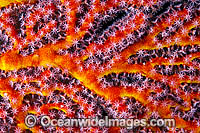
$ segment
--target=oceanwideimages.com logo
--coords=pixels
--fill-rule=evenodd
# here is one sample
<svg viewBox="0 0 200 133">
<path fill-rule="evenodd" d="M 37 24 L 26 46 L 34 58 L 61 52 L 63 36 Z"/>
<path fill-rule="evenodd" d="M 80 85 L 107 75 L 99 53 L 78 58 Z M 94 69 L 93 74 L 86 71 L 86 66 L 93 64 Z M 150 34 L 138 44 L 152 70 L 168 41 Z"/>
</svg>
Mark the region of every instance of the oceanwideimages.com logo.
<svg viewBox="0 0 200 133">
<path fill-rule="evenodd" d="M 65 119 L 52 119 L 48 116 L 44 115 L 39 120 L 39 124 L 44 127 L 51 127 L 49 126 L 56 127 L 126 127 L 127 129 L 131 129 L 134 127 L 139 127 L 137 126 L 145 127 L 150 127 L 148 126 L 156 127 L 154 126 L 160 127 L 164 127 L 162 126 L 169 127 L 175 127 L 175 120 L 173 119 L 152 119 L 149 121 L 146 119 L 111 119 L 107 117 L 106 115 L 104 119 L 99 119 L 98 117 L 94 118 L 87 118 L 75 119 L 71 118 Z M 31 128 L 35 126 L 38 121 L 38 119 L 33 115 L 27 115 L 25 119 L 25 123 L 27 127 Z"/>
</svg>

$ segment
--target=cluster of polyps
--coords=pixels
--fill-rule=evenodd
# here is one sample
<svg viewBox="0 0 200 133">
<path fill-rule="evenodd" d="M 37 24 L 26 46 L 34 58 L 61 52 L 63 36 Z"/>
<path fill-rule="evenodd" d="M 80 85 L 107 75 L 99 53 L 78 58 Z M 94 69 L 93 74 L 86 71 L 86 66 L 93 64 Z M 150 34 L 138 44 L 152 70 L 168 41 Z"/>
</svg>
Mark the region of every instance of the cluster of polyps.
<svg viewBox="0 0 200 133">
<path fill-rule="evenodd" d="M 178 45 L 174 44 L 176 45 L 171 45 L 170 47 L 166 47 L 158 49 L 146 50 L 141 50 L 139 51 L 135 54 L 130 56 L 128 60 L 128 63 L 133 64 L 138 64 L 142 63 L 144 64 L 150 61 L 155 58 L 159 58 L 162 57 L 166 59 L 175 59 L 183 57 L 185 57 L 190 54 L 199 52 L 200 50 L 200 49 L 199 45 L 190 45 L 182 46 Z"/>
</svg>

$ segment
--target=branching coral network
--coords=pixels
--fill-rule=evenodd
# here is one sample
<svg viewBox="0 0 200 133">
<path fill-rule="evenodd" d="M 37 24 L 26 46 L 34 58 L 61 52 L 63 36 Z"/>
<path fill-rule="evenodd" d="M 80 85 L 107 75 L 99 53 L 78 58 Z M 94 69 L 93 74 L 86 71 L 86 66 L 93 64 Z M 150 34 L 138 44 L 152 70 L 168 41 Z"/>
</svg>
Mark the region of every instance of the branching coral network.
<svg viewBox="0 0 200 133">
<path fill-rule="evenodd" d="M 200 90 L 200 17 L 200 1 L 196 0 L 48 0 L 26 1 L 10 1 L 3 0 L 0 12 L 0 132 L 120 132 L 124 133 L 129 132 L 200 132 L 200 102 L 199 98 Z M 38 120 L 44 115 L 48 115 L 51 119 L 66 118 L 83 118 L 94 117 L 103 118 L 107 116 L 110 118 L 133 118 L 144 119 L 174 118 L 176 122 L 176 127 L 134 127 L 130 129 L 122 127 L 44 127 L 37 123 L 33 128 L 27 127 L 24 122 L 25 118 L 28 114 L 35 115 Z"/>
</svg>

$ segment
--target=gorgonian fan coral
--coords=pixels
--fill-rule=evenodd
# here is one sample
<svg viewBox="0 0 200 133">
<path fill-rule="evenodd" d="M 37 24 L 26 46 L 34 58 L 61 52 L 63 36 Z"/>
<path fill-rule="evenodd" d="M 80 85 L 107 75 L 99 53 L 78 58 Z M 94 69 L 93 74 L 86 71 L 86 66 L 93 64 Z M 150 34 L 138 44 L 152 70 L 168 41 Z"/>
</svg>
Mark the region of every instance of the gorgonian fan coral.
<svg viewBox="0 0 200 133">
<path fill-rule="evenodd" d="M 200 91 L 200 47 L 199 43 L 200 31 L 199 17 L 200 13 L 200 0 L 101 0 L 44 0 L 13 2 L 3 0 L 0 12 L 0 132 L 123 132 L 200 132 L 200 102 L 199 97 Z M 176 127 L 134 127 L 131 129 L 121 127 L 43 127 L 38 123 L 33 127 L 27 127 L 24 122 L 25 118 L 28 114 L 34 114 L 38 121 L 43 115 L 47 115 L 51 118 L 83 118 L 94 117 L 103 118 L 107 116 L 110 118 L 136 118 L 149 120 L 153 118 L 174 118 L 176 121 Z"/>
</svg>

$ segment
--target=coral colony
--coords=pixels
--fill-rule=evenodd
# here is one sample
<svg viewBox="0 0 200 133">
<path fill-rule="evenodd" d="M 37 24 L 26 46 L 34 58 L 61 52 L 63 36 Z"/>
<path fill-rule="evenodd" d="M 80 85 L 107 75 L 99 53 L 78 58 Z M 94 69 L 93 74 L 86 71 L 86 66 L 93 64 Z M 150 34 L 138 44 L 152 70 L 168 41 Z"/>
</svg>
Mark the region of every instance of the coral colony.
<svg viewBox="0 0 200 133">
<path fill-rule="evenodd" d="M 132 132 L 144 133 L 149 132 L 170 132 L 193 133 L 200 132 L 200 17 L 200 0 L 60 0 L 39 0 L 37 1 L 28 1 L 9 3 L 7 0 L 7 5 L 2 5 L 0 12 L 0 132 L 15 132 L 19 133 L 24 132 L 98 132 L 119 132 L 123 133 Z M 128 129 L 124 127 L 43 127 L 38 123 L 32 128 L 26 126 L 24 122 L 25 118 L 28 114 L 35 115 L 38 121 L 44 115 L 48 115 L 51 119 L 66 118 L 83 118 L 94 117 L 103 118 L 107 116 L 110 118 L 123 118 L 144 119 L 173 118 L 176 122 L 176 127 L 170 127 L 166 126 L 160 127 L 145 127 L 139 126 Z"/>
</svg>

